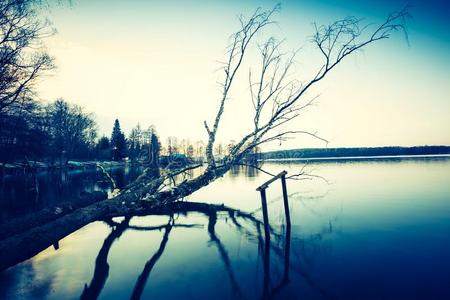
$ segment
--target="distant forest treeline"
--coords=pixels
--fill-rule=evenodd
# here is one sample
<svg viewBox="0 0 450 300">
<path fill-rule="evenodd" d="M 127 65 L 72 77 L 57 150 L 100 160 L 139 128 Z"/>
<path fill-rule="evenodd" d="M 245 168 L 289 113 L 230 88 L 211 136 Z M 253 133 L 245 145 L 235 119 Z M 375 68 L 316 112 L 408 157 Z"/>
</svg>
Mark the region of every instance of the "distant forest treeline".
<svg viewBox="0 0 450 300">
<path fill-rule="evenodd" d="M 126 158 L 133 160 L 153 160 L 159 157 L 161 146 L 154 127 L 142 130 L 139 125 L 134 127 L 128 139 L 121 129 L 118 118 L 114 121 L 111 137 L 97 137 L 97 127 L 94 115 L 85 111 L 82 107 L 68 103 L 62 99 L 46 104 L 29 99 L 26 106 L 21 103 L 9 106 L 7 112 L 0 114 L 0 163 L 35 161 L 46 162 L 52 165 L 67 164 L 69 160 L 109 160 L 120 161 Z M 170 155 L 178 154 L 178 148 L 174 146 L 175 142 L 171 141 L 166 152 Z"/>
<path fill-rule="evenodd" d="M 45 104 L 29 98 L 26 102 L 20 102 L 8 106 L 8 110 L 0 113 L 0 164 L 17 162 L 18 163 L 36 161 L 45 162 L 51 165 L 67 164 L 71 160 L 121 161 L 126 158 L 132 161 L 146 161 L 152 157 L 153 160 L 161 155 L 170 157 L 172 163 L 175 158 L 182 159 L 181 157 L 200 160 L 204 158 L 206 146 L 204 142 L 200 140 L 192 142 L 188 139 L 179 139 L 173 136 L 169 136 L 165 143 L 161 142 L 154 126 L 142 128 L 138 123 L 127 136 L 122 130 L 118 118 L 114 122 L 111 135 L 99 137 L 94 114 L 86 111 L 81 107 L 61 99 Z M 218 143 L 213 152 L 219 158 L 227 154 L 234 145 L 234 140 L 226 144 Z"/>
<path fill-rule="evenodd" d="M 424 146 L 406 147 L 391 146 L 387 147 L 368 147 L 346 148 L 320 148 L 298 149 L 275 151 L 262 153 L 258 154 L 260 159 L 266 160 L 269 159 L 287 159 L 318 158 L 343 157 L 383 156 L 417 155 L 450 154 L 450 146 Z"/>
</svg>

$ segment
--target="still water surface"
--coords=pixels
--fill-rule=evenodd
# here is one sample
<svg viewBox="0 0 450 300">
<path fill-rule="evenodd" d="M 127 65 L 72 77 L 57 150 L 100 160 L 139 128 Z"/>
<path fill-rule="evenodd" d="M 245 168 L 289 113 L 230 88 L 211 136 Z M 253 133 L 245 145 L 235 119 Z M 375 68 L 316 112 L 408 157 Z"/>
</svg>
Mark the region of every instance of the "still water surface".
<svg viewBox="0 0 450 300">
<path fill-rule="evenodd" d="M 75 202 L 79 200 L 80 194 L 84 192 L 103 191 L 110 193 L 112 192 L 112 186 L 109 179 L 96 168 L 91 167 L 84 170 L 73 170 L 62 172 L 57 171 L 51 172 L 42 172 L 25 176 L 21 175 L 8 176 L 0 177 L 0 223 L 8 221 L 12 218 L 21 217 L 26 215 L 49 207 L 53 207 L 63 202 Z M 143 168 L 129 165 L 109 168 L 105 165 L 109 173 L 115 180 L 118 187 L 122 188 L 137 177 Z"/>
<path fill-rule="evenodd" d="M 148 299 L 260 299 L 265 294 L 277 299 L 450 299 L 450 158 L 422 158 L 418 159 L 321 162 L 309 164 L 309 169 L 326 179 L 287 181 L 292 225 L 290 241 L 285 239 L 286 230 L 280 182 L 276 182 L 268 188 L 269 218 L 273 231 L 269 255 L 265 255 L 263 242 L 258 234 L 258 227 L 249 219 L 238 217 L 234 220 L 226 213 L 219 213 L 216 220 L 200 212 L 174 216 L 174 226 L 169 230 L 167 226 L 159 230 L 143 230 L 142 227 L 168 225 L 169 216 L 134 217 L 129 222 L 130 227 L 111 226 L 103 222 L 89 224 L 60 241 L 58 251 L 51 247 L 32 258 L 7 270 L 0 274 L 0 299 L 78 299 L 87 290 L 96 290 L 99 299 L 129 299 L 133 295 Z M 248 212 L 261 219 L 260 198 L 255 189 L 270 177 L 252 169 L 243 168 L 234 170 L 212 184 L 190 196 L 187 200 L 222 204 Z M 291 174 L 302 169 L 302 164 L 293 162 L 285 163 L 264 163 L 264 168 L 274 173 L 285 169 Z M 285 260 L 286 245 L 290 246 L 289 260 Z M 288 266 L 288 280 L 283 276 Z M 116 223 L 125 222 L 120 218 L 116 218 Z"/>
</svg>

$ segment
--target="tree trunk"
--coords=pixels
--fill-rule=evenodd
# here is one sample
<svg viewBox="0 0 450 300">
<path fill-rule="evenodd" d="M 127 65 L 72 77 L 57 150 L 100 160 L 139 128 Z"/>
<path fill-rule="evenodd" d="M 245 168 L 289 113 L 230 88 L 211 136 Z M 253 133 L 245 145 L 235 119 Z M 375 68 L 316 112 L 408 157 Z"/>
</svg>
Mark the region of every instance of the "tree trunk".
<svg viewBox="0 0 450 300">
<path fill-rule="evenodd" d="M 153 194 L 155 188 L 158 184 L 145 183 L 144 179 L 112 199 L 95 203 L 83 208 L 78 209 L 51 222 L 0 241 L 0 270 L 8 268 L 37 254 L 48 247 L 56 243 L 63 238 L 71 233 L 92 222 L 103 219 L 119 216 L 128 216 L 148 214 L 162 209 L 167 205 L 177 200 L 189 195 L 225 174 L 230 168 L 232 164 L 208 170 L 198 177 L 181 183 L 172 189 L 167 191 L 158 192 Z"/>
<path fill-rule="evenodd" d="M 78 209 L 106 199 L 108 195 L 104 192 L 97 191 L 92 193 L 83 193 L 76 201 L 70 202 L 64 202 L 50 208 L 46 208 L 37 212 L 21 217 L 13 219 L 4 223 L 0 224 L 0 240 L 4 239 L 23 232 L 32 228 L 44 225 Z"/>
</svg>

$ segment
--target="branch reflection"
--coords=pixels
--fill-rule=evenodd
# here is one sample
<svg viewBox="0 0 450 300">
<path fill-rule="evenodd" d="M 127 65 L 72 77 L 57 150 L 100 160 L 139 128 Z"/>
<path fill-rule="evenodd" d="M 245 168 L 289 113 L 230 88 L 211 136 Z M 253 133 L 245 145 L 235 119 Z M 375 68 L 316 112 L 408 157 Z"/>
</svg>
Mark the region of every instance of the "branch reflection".
<svg viewBox="0 0 450 300">
<path fill-rule="evenodd" d="M 110 220 L 104 221 L 113 228 L 111 232 L 106 238 L 96 258 L 94 275 L 89 285 L 85 285 L 81 299 L 97 299 L 101 292 L 109 275 L 108 254 L 114 242 L 127 230 L 139 230 L 143 231 L 160 230 L 164 232 L 158 249 L 145 264 L 142 271 L 137 279 L 131 295 L 131 299 L 141 299 L 143 292 L 154 267 L 166 249 L 170 234 L 175 227 L 192 228 L 202 228 L 204 225 L 194 224 L 175 224 L 174 215 L 186 215 L 190 212 L 197 212 L 207 217 L 207 232 L 211 242 L 218 250 L 219 256 L 223 263 L 229 279 L 234 299 L 241 299 L 245 297 L 245 293 L 241 287 L 232 265 L 232 261 L 226 247 L 217 234 L 216 226 L 220 217 L 224 217 L 225 221 L 230 220 L 229 224 L 242 235 L 252 237 L 248 240 L 259 245 L 257 250 L 262 252 L 263 272 L 263 282 L 261 294 L 263 299 L 282 298 L 283 290 L 290 285 L 291 272 L 298 274 L 303 278 L 307 284 L 315 290 L 324 298 L 333 298 L 324 289 L 319 286 L 299 264 L 300 260 L 295 263 L 291 262 L 291 227 L 290 222 L 283 226 L 279 232 L 269 225 L 269 234 L 262 233 L 265 224 L 251 214 L 221 205 L 212 205 L 203 203 L 183 202 L 178 202 L 169 207 L 155 213 L 154 215 L 166 215 L 170 218 L 166 224 L 155 226 L 140 226 L 130 225 L 130 216 L 119 222 Z M 295 242 L 306 243 L 320 241 L 323 235 L 333 232 L 331 224 L 326 231 L 317 234 L 308 239 L 295 238 Z M 281 277 L 273 276 L 271 268 L 271 264 L 279 262 L 282 267 Z M 280 278 L 278 282 L 272 283 L 276 278 Z M 275 254 L 272 258 L 271 253 Z"/>
</svg>

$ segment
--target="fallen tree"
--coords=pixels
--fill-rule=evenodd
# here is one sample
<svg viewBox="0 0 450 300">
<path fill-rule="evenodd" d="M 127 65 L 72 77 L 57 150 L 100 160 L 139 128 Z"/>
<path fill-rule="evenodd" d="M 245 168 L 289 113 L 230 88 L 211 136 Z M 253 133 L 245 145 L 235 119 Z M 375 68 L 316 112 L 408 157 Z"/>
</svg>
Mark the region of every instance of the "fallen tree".
<svg viewBox="0 0 450 300">
<path fill-rule="evenodd" d="M 108 195 L 104 192 L 96 191 L 91 193 L 85 192 L 81 193 L 77 200 L 69 202 L 64 202 L 52 207 L 43 209 L 37 212 L 17 218 L 14 218 L 4 223 L 0 224 L 0 240 L 26 231 L 32 228 L 44 225 L 53 221 L 78 209 L 106 199 Z"/>
<path fill-rule="evenodd" d="M 222 176 L 234 166 L 241 164 L 242 160 L 256 148 L 266 143 L 284 140 L 298 134 L 306 134 L 322 140 L 317 134 L 305 131 L 294 131 L 285 129 L 289 122 L 298 117 L 300 112 L 314 103 L 315 99 L 303 101 L 307 92 L 348 56 L 377 41 L 389 38 L 394 31 L 405 31 L 405 18 L 409 15 L 407 10 L 391 13 L 383 23 L 377 26 L 363 26 L 361 19 L 347 18 L 335 22 L 327 26 L 316 27 L 312 42 L 323 57 L 323 61 L 317 72 L 309 81 L 301 82 L 290 76 L 297 52 L 287 54 L 281 51 L 282 43 L 271 37 L 259 47 L 260 53 L 260 65 L 257 72 L 249 73 L 249 84 L 254 111 L 252 117 L 254 128 L 246 134 L 230 149 L 229 154 L 219 161 L 215 160 L 213 151 L 218 131 L 237 75 L 241 69 L 257 33 L 273 23 L 272 16 L 279 10 L 278 6 L 269 11 L 257 10 L 249 19 L 239 18 L 241 29 L 232 35 L 223 69 L 222 93 L 217 113 L 211 124 L 205 121 L 204 125 L 208 136 L 208 143 L 206 149 L 206 163 L 175 170 L 162 170 L 161 175 L 155 177 L 152 170 L 148 169 L 133 183 L 112 199 L 99 202 L 77 210 L 49 223 L 0 241 L 0 269 L 5 269 L 36 254 L 72 232 L 94 221 L 117 216 L 129 216 L 147 214 L 173 207 L 172 203 L 189 195 Z M 187 176 L 188 171 L 202 168 L 201 174 L 193 179 Z M 295 176 L 306 175 L 303 171 Z"/>
</svg>

